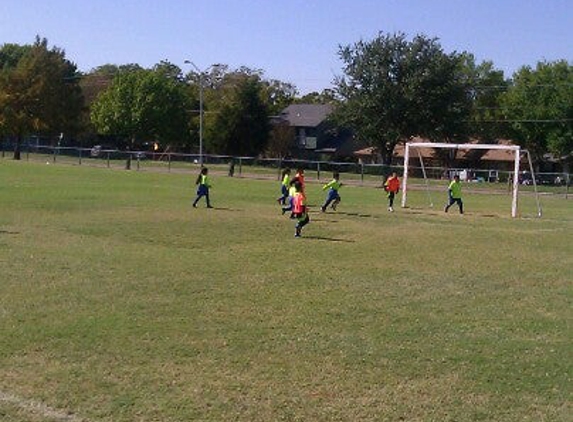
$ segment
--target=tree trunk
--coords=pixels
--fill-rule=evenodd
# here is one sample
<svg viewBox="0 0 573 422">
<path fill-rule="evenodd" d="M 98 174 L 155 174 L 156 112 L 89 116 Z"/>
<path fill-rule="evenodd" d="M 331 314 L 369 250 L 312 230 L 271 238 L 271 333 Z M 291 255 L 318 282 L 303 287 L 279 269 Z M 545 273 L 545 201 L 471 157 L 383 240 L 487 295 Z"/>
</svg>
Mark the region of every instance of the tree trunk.
<svg viewBox="0 0 573 422">
<path fill-rule="evenodd" d="M 14 152 L 13 159 L 16 160 L 20 160 L 21 158 L 21 151 L 22 135 L 20 134 L 19 133 L 16 139 L 16 142 L 14 146 Z"/>
<path fill-rule="evenodd" d="M 128 155 L 127 157 L 125 169 L 128 170 L 132 169 L 131 168 L 132 156 L 131 152 L 133 149 L 135 138 L 133 135 L 127 148 Z"/>
</svg>

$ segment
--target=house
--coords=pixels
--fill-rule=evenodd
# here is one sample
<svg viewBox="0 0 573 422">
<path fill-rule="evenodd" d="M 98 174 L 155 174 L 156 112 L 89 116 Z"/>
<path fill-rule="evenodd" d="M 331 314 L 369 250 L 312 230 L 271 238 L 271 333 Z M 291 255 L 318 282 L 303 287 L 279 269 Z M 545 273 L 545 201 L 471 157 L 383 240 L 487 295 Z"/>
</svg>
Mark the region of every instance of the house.
<svg viewBox="0 0 573 422">
<path fill-rule="evenodd" d="M 424 148 L 417 151 L 413 151 L 414 155 L 409 158 L 418 161 L 420 155 L 426 166 L 433 166 L 440 167 L 444 166 L 466 168 L 479 168 L 512 171 L 514 163 L 514 156 L 513 152 L 505 150 L 444 150 L 438 149 Z M 382 161 L 375 148 L 369 147 L 354 152 L 354 155 L 366 163 L 377 163 Z M 394 149 L 392 163 L 394 165 L 403 165 L 404 159 L 405 147 L 403 143 L 399 143 Z M 513 145 L 510 140 L 501 139 L 494 142 L 487 142 L 502 145 Z M 429 140 L 419 137 L 414 137 L 411 142 L 430 142 Z M 478 143 L 478 140 L 471 140 L 466 143 Z"/>
<path fill-rule="evenodd" d="M 295 142 L 291 152 L 293 157 L 318 160 L 331 160 L 336 158 L 351 157 L 356 148 L 352 132 L 348 129 L 337 127 L 328 120 L 328 116 L 333 112 L 334 106 L 327 104 L 292 104 L 284 109 L 279 116 L 275 118 L 274 123 L 287 122 L 295 131 Z"/>
</svg>

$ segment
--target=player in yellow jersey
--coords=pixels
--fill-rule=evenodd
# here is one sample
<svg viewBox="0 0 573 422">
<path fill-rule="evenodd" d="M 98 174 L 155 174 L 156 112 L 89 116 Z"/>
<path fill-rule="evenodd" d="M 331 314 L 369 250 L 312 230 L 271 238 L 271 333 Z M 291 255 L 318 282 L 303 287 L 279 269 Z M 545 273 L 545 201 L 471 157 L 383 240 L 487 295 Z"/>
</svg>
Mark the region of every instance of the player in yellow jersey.
<svg viewBox="0 0 573 422">
<path fill-rule="evenodd" d="M 455 175 L 454 178 L 448 187 L 448 203 L 445 207 L 443 211 L 447 213 L 450 207 L 455 203 L 458 205 L 460 214 L 464 214 L 462 196 L 461 190 L 462 191 L 459 175 Z"/>
<path fill-rule="evenodd" d="M 329 205 L 332 204 L 332 209 L 336 211 L 336 207 L 341 202 L 341 198 L 338 192 L 342 185 L 343 184 L 339 181 L 340 177 L 339 172 L 333 172 L 333 179 L 328 183 L 323 186 L 322 190 L 328 190 L 327 196 L 325 202 L 321 208 L 322 212 L 325 212 Z"/>
<path fill-rule="evenodd" d="M 211 205 L 209 195 L 209 191 L 211 187 L 208 176 L 208 169 L 204 166 L 201 171 L 196 180 L 197 190 L 197 196 L 193 203 L 193 207 L 196 208 L 199 200 L 204 196 L 206 200 L 207 208 L 213 208 Z"/>
<path fill-rule="evenodd" d="M 281 191 L 281 197 L 278 198 L 277 201 L 280 205 L 284 206 L 289 195 L 290 177 L 291 171 L 289 168 L 285 168 L 282 172 Z"/>
</svg>

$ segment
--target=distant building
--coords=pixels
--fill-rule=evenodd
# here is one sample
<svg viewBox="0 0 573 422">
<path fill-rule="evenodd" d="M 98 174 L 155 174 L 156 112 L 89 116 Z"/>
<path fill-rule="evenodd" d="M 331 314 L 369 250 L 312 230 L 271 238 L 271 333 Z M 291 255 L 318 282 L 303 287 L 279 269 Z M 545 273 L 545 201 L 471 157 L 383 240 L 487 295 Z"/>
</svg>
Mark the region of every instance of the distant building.
<svg viewBox="0 0 573 422">
<path fill-rule="evenodd" d="M 478 168 L 502 170 L 512 170 L 514 163 L 514 156 L 513 152 L 505 150 L 450 150 L 423 148 L 419 152 L 426 166 L 434 166 L 439 167 L 444 166 L 466 168 Z M 366 163 L 381 163 L 381 158 L 375 147 L 368 147 L 354 152 L 354 155 Z M 392 165 L 403 165 L 405 148 L 404 143 L 399 143 L 394 149 L 392 161 Z M 510 140 L 501 139 L 487 143 L 505 145 L 513 145 Z M 432 142 L 427 139 L 417 137 L 412 139 L 413 142 Z M 417 150 L 414 156 L 409 159 L 417 161 L 419 158 Z M 479 143 L 475 140 L 471 140 L 466 143 Z"/>
<path fill-rule="evenodd" d="M 327 104 L 292 104 L 283 110 L 281 114 L 274 119 L 275 122 L 287 122 L 295 131 L 295 142 L 291 152 L 292 157 L 317 160 L 328 160 L 353 157 L 353 153 L 356 148 L 352 132 L 348 129 L 338 127 L 329 121 L 328 116 L 333 112 L 334 106 Z"/>
</svg>

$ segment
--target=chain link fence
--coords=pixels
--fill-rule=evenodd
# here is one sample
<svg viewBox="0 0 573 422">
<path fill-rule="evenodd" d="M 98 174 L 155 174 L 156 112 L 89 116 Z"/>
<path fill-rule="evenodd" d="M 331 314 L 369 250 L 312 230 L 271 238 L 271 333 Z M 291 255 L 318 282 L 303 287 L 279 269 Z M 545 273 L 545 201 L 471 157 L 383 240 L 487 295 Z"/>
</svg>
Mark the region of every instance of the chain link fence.
<svg viewBox="0 0 573 422">
<path fill-rule="evenodd" d="M 347 184 L 381 186 L 388 175 L 394 171 L 401 175 L 403 171 L 403 166 L 393 165 L 301 160 L 293 159 L 278 159 L 216 155 L 204 155 L 167 152 L 123 151 L 117 149 L 65 147 L 23 144 L 21 150 L 21 159 L 49 164 L 82 165 L 86 166 L 143 171 L 178 172 L 198 173 L 202 161 L 214 174 L 238 177 L 280 180 L 282 169 L 287 167 L 293 170 L 304 169 L 307 181 L 325 181 L 331 179 L 333 171 L 338 171 Z M 413 188 L 429 185 L 442 185 L 443 181 L 457 174 L 475 189 L 485 188 L 491 189 L 494 184 L 502 191 L 510 189 L 513 172 L 494 169 L 481 169 L 426 167 L 427 182 L 423 180 L 422 167 L 410 167 L 410 176 Z M 540 172 L 535 174 L 535 180 L 539 193 L 563 195 L 568 199 L 573 180 L 570 173 L 554 172 Z M 519 174 L 521 189 L 525 191 L 533 189 L 534 178 L 529 171 L 523 171 Z M 1 144 L 1 158 L 10 160 L 13 156 L 12 145 Z"/>
</svg>

